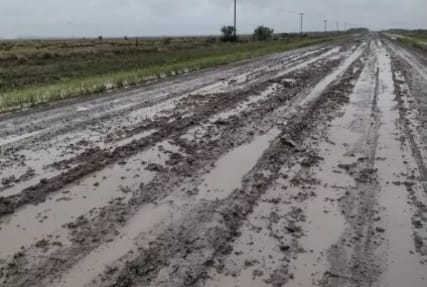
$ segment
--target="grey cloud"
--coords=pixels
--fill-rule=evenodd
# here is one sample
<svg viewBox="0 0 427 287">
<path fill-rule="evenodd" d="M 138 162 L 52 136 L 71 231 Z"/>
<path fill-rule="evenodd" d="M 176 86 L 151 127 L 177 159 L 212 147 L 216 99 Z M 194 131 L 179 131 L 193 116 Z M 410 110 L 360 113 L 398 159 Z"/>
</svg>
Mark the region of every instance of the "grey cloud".
<svg viewBox="0 0 427 287">
<path fill-rule="evenodd" d="M 101 34 L 107 36 L 139 35 L 143 36 L 162 35 L 216 34 L 221 26 L 232 23 L 232 12 L 233 0 L 62 0 L 40 0 L 36 1 L 20 0 L 0 0 L 0 37 L 35 36 L 95 36 Z M 304 26 L 306 30 L 320 30 L 323 26 L 323 19 L 329 19 L 331 29 L 335 28 L 335 22 L 346 22 L 374 29 L 382 29 L 394 27 L 411 28 L 421 28 L 426 26 L 427 13 L 424 0 L 265 0 L 238 0 L 239 9 L 238 14 L 239 32 L 250 33 L 256 25 L 263 24 L 271 26 L 277 31 L 291 32 L 299 29 L 299 12 L 305 12 Z"/>
</svg>

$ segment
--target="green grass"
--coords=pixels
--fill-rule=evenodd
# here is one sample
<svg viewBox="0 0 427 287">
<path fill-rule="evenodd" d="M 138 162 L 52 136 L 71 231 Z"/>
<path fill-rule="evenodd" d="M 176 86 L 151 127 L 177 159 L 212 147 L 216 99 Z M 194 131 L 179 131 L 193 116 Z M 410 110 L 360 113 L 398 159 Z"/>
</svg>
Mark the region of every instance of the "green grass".
<svg viewBox="0 0 427 287">
<path fill-rule="evenodd" d="M 68 98 L 85 96 L 140 84 L 148 80 L 220 65 L 277 52 L 298 48 L 335 39 L 337 36 L 321 37 L 295 38 L 265 42 L 256 42 L 248 41 L 237 43 L 219 43 L 210 39 L 200 40 L 191 39 L 187 41 L 147 41 L 136 47 L 133 42 L 126 41 L 94 42 L 88 43 L 83 41 L 70 43 L 56 42 L 19 43 L 12 47 L 4 45 L 5 49 L 0 49 L 0 60 L 5 68 L 0 68 L 0 112 Z"/>
<path fill-rule="evenodd" d="M 422 50 L 427 50 L 427 30 L 404 30 L 398 29 L 400 30 L 394 29 L 396 30 L 390 30 L 386 32 L 390 33 L 390 34 L 399 36 L 398 41 L 408 44 Z"/>
</svg>

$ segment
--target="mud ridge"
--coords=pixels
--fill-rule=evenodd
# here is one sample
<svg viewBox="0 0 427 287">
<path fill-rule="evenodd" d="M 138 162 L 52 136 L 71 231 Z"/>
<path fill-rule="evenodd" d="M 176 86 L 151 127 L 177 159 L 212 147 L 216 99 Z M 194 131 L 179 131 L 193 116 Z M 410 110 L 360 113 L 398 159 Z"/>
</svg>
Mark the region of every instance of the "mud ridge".
<svg viewBox="0 0 427 287">
<path fill-rule="evenodd" d="M 19 194 L 7 197 L 0 197 L 0 217 L 12 213 L 18 208 L 28 204 L 34 204 L 42 202 L 46 199 L 47 195 L 66 185 L 84 177 L 91 173 L 102 169 L 111 164 L 124 159 L 144 150 L 155 143 L 173 135 L 180 135 L 190 128 L 198 123 L 202 122 L 210 116 L 223 110 L 247 97 L 250 92 L 261 91 L 271 83 L 267 81 L 237 92 L 221 94 L 216 94 L 209 97 L 207 103 L 199 108 L 191 117 L 182 118 L 170 123 L 166 120 L 156 122 L 151 125 L 145 126 L 141 129 L 138 128 L 128 133 L 131 134 L 159 127 L 159 131 L 146 138 L 134 141 L 129 144 L 115 148 L 113 151 L 98 148 L 86 150 L 82 155 L 61 164 L 62 165 L 67 165 L 84 160 L 84 162 L 55 177 L 48 179 L 44 179 L 37 185 L 24 190 Z M 332 66 L 338 64 L 335 61 Z M 326 64 L 325 69 L 330 68 Z M 298 75 L 301 72 L 294 72 Z M 287 75 L 282 78 L 291 76 Z M 299 83 L 303 86 L 304 83 Z M 303 78 L 297 76 L 296 78 Z"/>
<path fill-rule="evenodd" d="M 250 173 L 241 190 L 236 191 L 222 203 L 222 207 L 216 212 L 216 216 L 208 216 L 209 221 L 205 223 L 208 227 L 202 233 L 200 230 L 202 223 L 197 224 L 198 231 L 194 232 L 191 222 L 187 226 L 171 227 L 172 233 L 167 232 L 154 241 L 151 248 L 142 250 L 140 255 L 134 260 L 128 263 L 120 272 L 114 283 L 107 286 L 135 286 L 140 284 L 147 285 L 153 282 L 161 268 L 166 268 L 170 271 L 169 260 L 179 263 L 174 266 L 177 270 L 159 286 L 192 286 L 205 278 L 207 268 L 212 266 L 216 257 L 228 254 L 232 251 L 231 244 L 234 238 L 239 234 L 238 230 L 242 223 L 251 212 L 257 201 L 278 175 L 281 167 L 285 164 L 290 156 L 299 151 L 298 148 L 290 146 L 288 140 L 282 140 L 290 138 L 299 146 L 312 129 L 316 127 L 319 119 L 330 116 L 330 112 L 346 102 L 346 97 L 339 91 L 331 90 L 318 99 L 307 106 L 306 112 L 292 118 L 283 129 L 281 134 L 269 148 L 258 162 L 256 167 Z M 354 79 L 354 75 L 345 75 L 341 88 L 351 87 L 350 79 Z M 187 256 L 191 256 L 192 263 L 188 266 L 180 265 Z M 150 262 L 150 258 L 155 258 L 163 263 L 160 267 Z M 214 218 L 214 227 L 210 227 L 212 218 Z M 169 240 L 175 237 L 179 240 Z M 146 266 L 152 266 L 149 270 Z M 180 257 L 184 259 L 176 259 Z"/>
<path fill-rule="evenodd" d="M 189 145 L 184 149 L 192 156 L 182 161 L 184 163 L 179 168 L 173 167 L 158 175 L 156 179 L 148 185 L 141 187 L 141 190 L 136 197 L 130 201 L 130 206 L 125 202 L 119 200 L 112 202 L 111 206 L 99 211 L 96 220 L 89 222 L 83 218 L 79 219 L 71 225 L 73 247 L 66 251 L 69 257 L 66 261 L 60 260 L 64 268 L 91 250 L 102 242 L 111 239 L 117 234 L 115 231 L 120 226 L 134 213 L 137 207 L 146 202 L 149 202 L 162 197 L 165 191 L 175 186 L 183 179 L 173 180 L 173 174 L 187 176 L 204 165 L 207 159 L 219 157 L 217 155 L 212 158 L 212 154 L 225 152 L 224 146 L 228 146 L 228 150 L 232 148 L 231 142 L 235 142 L 232 135 L 239 126 L 244 126 L 247 121 L 259 118 L 255 123 L 263 118 L 261 115 L 267 114 L 277 108 L 277 102 L 280 105 L 287 103 L 292 96 L 303 90 L 305 86 L 309 86 L 321 78 L 325 71 L 334 67 L 337 63 L 331 63 L 316 71 L 315 75 L 311 69 L 306 69 L 305 72 L 297 72 L 298 77 L 302 82 L 298 86 L 286 89 L 273 101 L 274 98 L 270 98 L 268 104 L 262 103 L 259 107 L 249 114 L 245 115 L 242 120 L 232 120 L 224 129 L 224 143 L 216 142 L 209 144 L 215 149 L 211 149 L 208 154 L 204 153 L 198 154 L 194 151 L 206 149 L 206 143 L 202 142 L 200 143 L 196 142 Z M 59 252 L 38 268 L 31 267 L 32 272 L 36 277 L 55 274 L 55 270 L 58 263 L 58 258 L 62 258 Z M 19 272 L 14 275 L 10 271 L 10 280 L 22 271 L 27 274 L 27 278 L 29 269 L 23 266 L 28 265 L 23 262 L 19 268 L 13 268 L 14 272 Z M 183 132 L 177 132 L 167 135 L 173 137 L 185 147 L 185 144 L 178 138 Z M 20 280 L 15 286 L 27 286 L 24 281 Z M 75 254 L 74 260 L 68 254 Z M 188 120 L 186 120 L 183 125 L 188 125 Z M 219 112 L 216 108 L 212 113 Z M 165 137 L 170 130 L 170 129 L 165 133 Z M 33 281 L 27 279 L 27 283 Z M 240 95 L 244 95 L 243 91 Z M 176 129 L 175 125 L 172 129 Z"/>
</svg>

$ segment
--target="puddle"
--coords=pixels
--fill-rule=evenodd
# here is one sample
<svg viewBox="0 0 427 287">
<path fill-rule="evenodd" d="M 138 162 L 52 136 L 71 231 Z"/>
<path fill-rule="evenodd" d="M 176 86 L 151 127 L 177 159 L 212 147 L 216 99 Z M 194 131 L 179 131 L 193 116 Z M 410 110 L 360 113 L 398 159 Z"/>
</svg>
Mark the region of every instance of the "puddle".
<svg viewBox="0 0 427 287">
<path fill-rule="evenodd" d="M 353 178 L 344 173 L 338 174 L 335 172 L 340 172 L 338 165 L 347 163 L 351 160 L 345 157 L 346 151 L 345 146 L 348 142 L 339 132 L 346 128 L 332 125 L 330 139 L 334 144 L 323 143 L 320 148 L 320 156 L 325 159 L 320 168 L 314 168 L 312 177 L 319 180 L 321 184 L 313 186 L 312 191 L 317 195 L 301 206 L 301 208 L 305 208 L 306 222 L 303 226 L 304 235 L 299 242 L 305 252 L 298 255 L 296 261 L 292 263 L 290 269 L 294 274 L 294 280 L 290 281 L 286 286 L 297 287 L 304 287 L 315 286 L 322 278 L 324 273 L 329 268 L 326 257 L 328 248 L 338 240 L 345 229 L 346 223 L 345 219 L 341 214 L 338 204 L 338 199 L 343 196 L 347 188 L 355 185 Z M 296 194 L 305 191 L 291 186 L 291 193 Z"/>
<path fill-rule="evenodd" d="M 308 102 L 312 101 L 319 97 L 330 84 L 331 84 L 341 75 L 361 56 L 365 49 L 365 45 L 362 44 L 357 50 L 347 57 L 344 62 L 340 64 L 336 70 L 329 74 L 311 90 L 310 94 L 305 98 L 301 104 L 303 105 Z"/>
<path fill-rule="evenodd" d="M 283 71 L 274 76 L 273 78 L 278 78 L 282 77 L 287 74 L 303 68 L 318 61 L 322 59 L 327 58 L 334 54 L 339 53 L 341 49 L 340 47 L 335 47 L 321 54 L 301 63 L 294 65 L 290 68 Z"/>
<path fill-rule="evenodd" d="M 249 69 L 240 72 L 240 75 L 225 79 L 221 81 L 199 89 L 196 93 L 203 95 L 226 92 L 232 89 L 232 87 L 239 87 L 239 84 L 245 83 L 246 84 L 257 78 L 261 75 L 267 73 L 276 73 L 270 78 L 278 78 L 289 73 L 305 67 L 321 59 L 329 56 L 340 51 L 340 48 L 336 47 L 331 49 L 323 48 L 305 52 L 294 55 L 287 52 L 283 54 L 281 58 L 276 55 L 270 58 L 275 62 L 268 64 L 261 64 L 252 68 L 250 72 L 245 72 Z M 318 56 L 316 56 L 310 59 L 306 59 L 307 57 L 324 50 L 329 50 Z"/>
<path fill-rule="evenodd" d="M 119 197 L 128 198 L 131 194 L 124 192 L 128 189 L 132 190 L 136 190 L 141 183 L 148 183 L 154 177 L 155 173 L 145 170 L 146 164 L 154 163 L 163 165 L 165 161 L 169 158 L 169 152 L 177 152 L 178 148 L 164 141 L 151 149 L 128 159 L 126 163 L 113 165 L 82 180 L 78 183 L 65 187 L 49 197 L 47 201 L 36 206 L 32 205 L 27 206 L 20 210 L 3 221 L 0 232 L 0 241 L 2 245 L 0 252 L 0 258 L 4 258 L 13 254 L 22 246 L 26 246 L 59 229 L 66 223 L 71 221 L 81 215 L 88 213 L 91 209 L 104 206 L 112 199 Z"/>
<path fill-rule="evenodd" d="M 129 121 L 128 125 L 131 126 L 142 122 L 148 120 L 155 118 L 153 117 L 165 116 L 169 113 L 173 111 L 177 106 L 178 102 L 188 96 L 188 94 L 183 94 L 185 95 L 178 96 L 171 99 L 165 100 L 152 106 L 142 108 L 131 112 L 126 116 Z"/>
<path fill-rule="evenodd" d="M 276 84 L 272 84 L 272 85 L 258 95 L 251 96 L 247 99 L 237 104 L 237 107 L 233 107 L 233 108 L 217 114 L 211 117 L 208 124 L 202 124 L 198 126 L 192 128 L 188 131 L 180 138 L 190 141 L 203 138 L 207 133 L 213 133 L 216 129 L 215 122 L 219 120 L 226 120 L 232 116 L 239 116 L 242 112 L 250 110 L 251 106 L 257 103 L 267 99 L 269 95 L 270 95 L 276 91 L 280 85 Z M 218 138 L 215 134 L 209 139 L 214 140 Z"/>
<path fill-rule="evenodd" d="M 408 173 L 408 168 L 402 161 L 406 161 L 409 166 L 416 167 L 416 163 L 410 154 L 405 154 L 401 147 L 401 143 L 398 138 L 400 130 L 398 124 L 399 115 L 397 108 L 397 103 L 394 99 L 394 86 L 391 68 L 391 60 L 384 48 L 381 47 L 377 52 L 380 72 L 380 93 L 378 96 L 378 105 L 381 111 L 381 127 L 379 132 L 377 156 L 381 158 L 386 158 L 386 161 L 376 161 L 375 166 L 378 170 L 382 190 L 380 198 L 380 204 L 385 210 L 386 219 L 385 234 L 388 241 L 388 248 L 389 252 L 386 272 L 382 276 L 380 283 L 382 287 L 399 287 L 404 286 L 419 287 L 423 287 L 427 286 L 427 276 L 426 267 L 420 263 L 421 259 L 415 251 L 415 246 L 413 236 L 413 229 L 411 221 L 413 214 L 411 207 L 408 202 L 408 193 L 404 185 L 396 185 L 391 182 L 402 180 L 406 180 L 405 178 L 399 179 L 400 175 Z"/>
<path fill-rule="evenodd" d="M 265 100 L 268 99 L 268 96 L 275 92 L 280 86 L 281 85 L 275 83 L 270 86 L 265 90 L 258 95 L 250 96 L 249 98 L 242 102 L 238 104 L 238 106 L 230 110 L 225 111 L 217 114 L 214 116 L 209 120 L 211 123 L 215 123 L 216 121 L 221 119 L 225 120 L 231 117 L 232 116 L 237 116 L 241 114 L 243 112 L 250 109 L 251 106 L 257 103 Z"/>
<path fill-rule="evenodd" d="M 262 195 L 254 210 L 240 229 L 240 236 L 233 242 L 233 252 L 225 258 L 224 262 L 225 266 L 224 271 L 220 273 L 215 269 L 209 269 L 208 274 L 209 278 L 204 286 L 210 287 L 223 286 L 272 286 L 266 283 L 274 272 L 282 267 L 289 259 L 289 255 L 280 250 L 281 245 L 291 245 L 291 239 L 283 236 L 283 231 L 289 223 L 287 214 L 291 209 L 289 202 L 291 202 L 290 196 L 294 195 L 281 187 L 285 186 L 289 186 L 289 182 L 285 180 L 280 179 Z M 284 168 L 281 173 L 292 176 L 293 172 Z M 277 215 L 278 221 L 269 220 L 273 212 Z"/>
<path fill-rule="evenodd" d="M 162 228 L 155 228 L 161 226 L 167 226 L 173 222 L 178 220 L 202 200 L 210 199 L 214 200 L 218 197 L 212 198 L 198 195 L 194 197 L 190 197 L 182 195 L 181 189 L 177 188 L 177 192 L 173 193 L 157 204 L 150 204 L 143 206 L 140 210 L 129 222 L 123 229 L 117 239 L 110 243 L 101 246 L 80 261 L 68 272 L 63 276 L 60 283 L 53 283 L 57 286 L 63 287 L 82 286 L 93 281 L 100 274 L 104 271 L 107 266 L 122 258 L 131 251 L 143 246 L 156 236 L 152 232 L 161 232 Z M 243 176 L 250 171 L 272 140 L 280 134 L 280 130 L 273 129 L 263 135 L 258 136 L 250 143 L 237 148 L 218 161 L 216 167 L 204 178 L 213 186 L 222 190 L 221 194 L 222 198 L 228 195 L 236 188 L 240 187 Z M 222 171 L 223 167 L 227 167 L 227 171 L 230 171 L 231 163 L 238 164 L 238 172 L 231 175 L 223 176 Z M 250 284 L 251 280 L 248 272 L 247 283 Z M 247 286 L 264 286 L 259 284 L 257 285 L 244 285 Z M 222 177 L 220 181 L 215 181 L 218 177 Z M 224 180 L 227 184 L 223 185 Z"/>
<path fill-rule="evenodd" d="M 0 140 L 0 153 L 2 147 L 8 145 L 24 140 L 37 135 L 41 133 L 42 131 L 46 131 L 47 130 L 43 130 L 41 131 L 36 131 L 29 133 L 28 133 L 21 135 L 15 135 L 1 139 Z"/>
<path fill-rule="evenodd" d="M 327 250 L 338 241 L 346 226 L 346 219 L 342 216 L 337 200 L 344 195 L 345 191 L 350 189 L 356 185 L 354 179 L 343 170 L 339 168 L 340 164 L 352 164 L 357 159 L 350 153 L 362 151 L 359 144 L 363 139 L 366 127 L 369 123 L 370 117 L 370 104 L 374 95 L 375 83 L 375 70 L 372 66 L 366 65 L 359 78 L 350 97 L 350 102 L 343 110 L 343 115 L 333 120 L 329 128 L 327 141 L 322 142 L 319 147 L 320 155 L 324 159 L 319 168 L 313 168 L 313 177 L 320 180 L 321 184 L 314 187 L 315 197 L 309 201 L 305 207 L 307 224 L 302 225 L 305 235 L 300 241 L 301 247 L 305 249 L 305 253 L 299 254 L 291 269 L 295 276 L 294 280 L 290 281 L 286 286 L 293 287 L 302 287 L 317 286 L 322 279 L 324 274 L 330 268 L 327 257 Z"/>
<path fill-rule="evenodd" d="M 256 164 L 258 160 L 274 139 L 282 132 L 274 127 L 273 129 L 263 135 L 257 136 L 255 138 L 251 143 L 243 145 L 233 150 L 218 160 L 213 170 L 203 177 L 203 182 L 199 187 L 198 199 L 212 200 L 225 198 L 231 194 L 236 189 L 240 188 L 243 176 L 249 172 Z"/>
<path fill-rule="evenodd" d="M 154 240 L 155 236 L 151 232 L 158 224 L 167 225 L 172 219 L 177 217 L 177 210 L 171 202 L 165 201 L 160 204 L 150 204 L 143 206 L 140 210 L 128 223 L 121 231 L 120 234 L 113 242 L 102 245 L 76 264 L 66 273 L 62 277 L 60 282 L 56 282 L 53 286 L 64 287 L 85 286 L 93 281 L 97 276 L 105 271 L 106 266 L 110 265 L 118 260 L 129 252 L 137 248 L 146 248 L 150 240 Z M 136 241 L 137 238 L 143 238 L 143 240 Z M 134 242 L 139 242 L 138 247 Z"/>
<path fill-rule="evenodd" d="M 150 204 L 143 206 L 140 210 L 129 222 L 121 232 L 117 239 L 110 243 L 101 246 L 80 261 L 68 272 L 63 277 L 60 283 L 55 283 L 55 286 L 67 287 L 76 286 L 84 286 L 95 278 L 105 270 L 106 266 L 113 263 L 121 258 L 129 252 L 141 246 L 136 246 L 135 242 L 144 243 L 148 243 L 150 238 L 154 236 L 151 232 L 162 229 L 154 228 L 159 225 L 166 226 L 186 213 L 201 200 L 209 199 L 214 200 L 219 197 L 209 198 L 207 190 L 205 196 L 200 194 L 189 199 L 179 191 L 178 194 L 174 193 L 169 196 L 160 203 L 156 204 Z M 204 178 L 210 187 L 216 190 L 220 189 L 222 198 L 228 195 L 236 188 L 240 187 L 243 176 L 251 170 L 264 151 L 269 145 L 272 140 L 280 134 L 280 130 L 273 129 L 265 134 L 257 137 L 250 143 L 237 148 L 218 161 L 216 167 Z M 207 186 L 203 183 L 202 184 L 204 190 Z M 143 240 L 134 240 L 139 237 Z M 230 169 L 234 170 L 230 175 Z"/>
<path fill-rule="evenodd" d="M 39 183 L 41 179 L 45 178 L 49 179 L 58 175 L 73 167 L 71 164 L 69 168 L 58 170 L 53 167 L 49 167 L 52 163 L 69 159 L 77 155 L 87 147 L 75 150 L 70 148 L 70 144 L 77 145 L 78 142 L 84 140 L 88 142 L 90 147 L 97 147 L 110 150 L 130 143 L 135 140 L 139 140 L 156 132 L 156 130 L 150 130 L 115 142 L 109 143 L 104 143 L 98 133 L 90 135 L 82 132 L 58 136 L 46 143 L 35 144 L 32 148 L 19 151 L 18 154 L 22 156 L 25 160 L 25 167 L 18 162 L 16 164 L 4 169 L 0 175 L 0 178 L 6 178 L 13 175 L 17 178 L 26 173 L 31 168 L 34 172 L 34 176 L 27 180 L 16 183 L 0 191 L 0 195 L 5 197 L 20 193 L 23 190 Z"/>
<path fill-rule="evenodd" d="M 153 134 L 158 131 L 156 129 L 152 129 L 152 130 L 145 131 L 141 133 L 115 141 L 112 143 L 107 143 L 109 144 L 103 143 L 99 143 L 95 145 L 103 149 L 110 149 L 110 150 L 130 144 L 131 142 L 140 140 Z"/>
<path fill-rule="evenodd" d="M 283 69 L 285 68 L 287 73 L 289 72 L 288 68 L 291 68 L 291 72 L 295 69 L 291 67 L 303 58 L 302 63 L 299 64 L 298 68 L 301 68 L 305 66 L 304 64 L 305 58 L 313 54 L 318 53 L 320 49 L 315 49 L 315 50 L 306 52 L 304 53 L 292 54 L 288 52 L 283 53 L 282 56 L 273 55 L 269 61 L 275 61 L 272 63 L 266 64 L 264 63 L 250 69 L 246 69 L 238 72 L 241 73 L 237 76 L 234 76 L 230 78 L 225 78 L 220 81 L 213 83 L 194 92 L 194 94 L 206 95 L 214 93 L 220 93 L 229 91 L 234 88 L 238 88 L 240 84 L 246 83 L 251 81 L 257 79 L 260 75 L 265 74 L 266 71 L 270 73 L 280 71 L 283 73 Z M 250 70 L 250 73 L 245 71 Z"/>
</svg>

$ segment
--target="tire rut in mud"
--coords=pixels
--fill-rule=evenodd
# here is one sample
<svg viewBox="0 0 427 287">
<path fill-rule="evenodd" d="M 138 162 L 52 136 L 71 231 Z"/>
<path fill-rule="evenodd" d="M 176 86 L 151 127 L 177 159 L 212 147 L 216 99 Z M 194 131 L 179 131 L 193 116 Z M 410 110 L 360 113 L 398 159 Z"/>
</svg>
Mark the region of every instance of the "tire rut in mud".
<svg viewBox="0 0 427 287">
<path fill-rule="evenodd" d="M 22 263 L 12 267 L 9 273 L 11 286 L 24 286 L 33 280 L 27 279 L 48 275 L 53 276 L 59 262 L 66 268 L 76 260 L 106 240 L 111 240 L 116 234 L 115 230 L 134 214 L 136 208 L 142 204 L 165 196 L 165 191 L 176 186 L 177 182 L 171 181 L 170 178 L 176 176 L 180 177 L 189 175 L 206 164 L 206 160 L 211 161 L 227 150 L 233 148 L 236 139 L 234 133 L 249 121 L 259 122 L 265 114 L 274 111 L 277 106 L 284 105 L 307 86 L 311 86 L 339 62 L 324 63 L 313 72 L 310 67 L 301 72 L 292 73 L 301 81 L 299 86 L 286 88 L 280 96 L 263 103 L 256 109 L 240 118 L 233 118 L 223 129 L 225 140 L 209 144 L 210 151 L 200 154 L 195 154 L 196 150 L 206 150 L 206 142 L 196 142 L 189 145 L 182 142 L 179 138 L 186 130 L 212 115 L 217 113 L 230 105 L 247 97 L 248 91 L 254 92 L 254 86 L 249 90 L 240 91 L 230 98 L 230 94 L 218 95 L 196 115 L 190 118 L 179 120 L 175 123 L 167 124 L 162 133 L 155 135 L 150 139 L 132 143 L 120 149 L 124 155 L 115 150 L 114 156 L 110 159 L 110 154 L 101 153 L 102 157 L 101 164 L 105 165 L 104 158 L 108 162 L 124 158 L 155 142 L 168 137 L 175 138 L 176 142 L 181 143 L 189 155 L 188 161 L 184 160 L 185 165 L 160 173 L 154 182 L 142 188 L 139 195 L 130 201 L 130 205 L 119 201 L 115 202 L 110 206 L 99 211 L 97 220 L 89 222 L 80 217 L 73 226 L 72 236 L 74 244 L 72 248 L 67 250 L 68 255 L 74 253 L 75 257 L 70 256 L 69 260 L 55 254 L 37 268 L 31 268 L 32 272 L 28 273 L 25 261 L 19 255 L 16 261 Z M 261 90 L 272 83 L 266 82 L 255 88 Z M 23 275 L 22 270 L 27 274 L 17 281 L 11 283 L 21 275 Z M 247 141 L 248 137 L 244 136 L 239 142 Z M 90 168 L 102 168 L 97 166 L 90 166 Z M 249 132 L 249 138 L 253 137 Z M 96 153 L 96 161 L 99 155 Z"/>
<path fill-rule="evenodd" d="M 65 185 L 71 183 L 122 159 L 129 157 L 170 136 L 183 133 L 192 127 L 205 120 L 210 116 L 238 103 L 240 101 L 247 98 L 248 94 L 263 90 L 270 83 L 267 78 L 263 82 L 250 86 L 238 91 L 229 93 L 211 95 L 207 102 L 198 107 L 196 112 L 189 117 L 182 118 L 178 115 L 177 119 L 169 124 L 169 118 L 158 119 L 150 124 L 128 131 L 128 135 L 131 136 L 152 129 L 159 129 L 154 134 L 146 138 L 134 141 L 127 145 L 118 147 L 111 151 L 106 149 L 96 148 L 89 149 L 74 158 L 57 163 L 57 166 L 64 166 L 68 167 L 75 163 L 78 166 L 73 167 L 50 179 L 42 179 L 38 185 L 32 186 L 24 190 L 19 194 L 6 197 L 0 197 L 0 217 L 9 214 L 13 213 L 16 209 L 25 205 L 43 202 L 46 198 L 48 194 L 54 192 Z M 196 94 L 189 97 L 194 98 L 196 101 L 201 99 Z"/>
<path fill-rule="evenodd" d="M 179 224 L 173 226 L 151 243 L 149 248 L 143 249 L 136 259 L 126 264 L 115 277 L 113 272 L 103 279 L 113 276 L 114 282 L 105 286 L 133 286 L 154 284 L 160 286 L 190 286 L 199 284 L 205 279 L 207 270 L 213 266 L 216 258 L 232 253 L 232 242 L 239 234 L 239 229 L 243 222 L 252 211 L 260 197 L 278 177 L 281 168 L 293 154 L 300 152 L 299 148 L 304 140 L 319 123 L 325 122 L 332 117 L 332 112 L 347 101 L 345 94 L 352 86 L 351 82 L 355 76 L 350 72 L 344 76 L 324 94 L 315 101 L 306 106 L 305 112 L 294 115 L 283 128 L 281 133 L 265 152 L 257 164 L 245 178 L 242 188 L 232 193 L 231 196 L 221 202 L 211 202 L 201 214 L 197 210 L 193 212 Z M 167 271 L 168 277 L 155 280 L 164 267 Z M 201 222 L 199 218 L 205 219 Z M 359 61 L 355 66 L 360 65 Z"/>
</svg>

